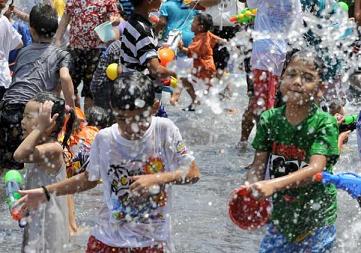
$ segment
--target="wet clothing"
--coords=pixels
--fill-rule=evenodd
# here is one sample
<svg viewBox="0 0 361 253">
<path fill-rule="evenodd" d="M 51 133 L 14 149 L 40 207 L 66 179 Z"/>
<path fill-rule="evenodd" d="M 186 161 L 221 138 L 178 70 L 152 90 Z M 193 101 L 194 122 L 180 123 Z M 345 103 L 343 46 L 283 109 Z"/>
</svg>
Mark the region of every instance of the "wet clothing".
<svg viewBox="0 0 361 253">
<path fill-rule="evenodd" d="M 140 197 L 134 196 L 129 188 L 132 183 L 131 176 L 151 174 L 170 171 L 184 167 L 189 167 L 194 158 L 189 153 L 176 126 L 168 119 L 153 116 L 150 125 L 142 138 L 138 140 L 129 140 L 122 137 L 117 124 L 112 125 L 111 127 L 100 130 L 93 143 L 90 154 L 90 161 L 87 167 L 89 181 L 103 180 L 104 196 L 104 204 L 100 212 L 98 221 L 91 234 L 98 240 L 112 247 L 136 248 L 147 247 L 162 243 L 170 244 L 170 218 L 169 214 L 171 198 L 171 186 L 160 186 L 154 193 Z"/>
<path fill-rule="evenodd" d="M 284 63 L 286 58 L 287 48 L 287 42 L 285 38 L 293 31 L 298 31 L 302 25 L 302 12 L 299 0 L 264 0 L 260 1 L 256 0 L 247 0 L 248 8 L 257 8 L 257 13 L 254 25 L 254 37 L 251 61 L 252 69 L 256 69 L 270 71 L 275 75 L 280 76 L 282 72 Z"/>
<path fill-rule="evenodd" d="M 285 106 L 269 110 L 261 114 L 255 138 L 252 145 L 259 152 L 270 152 L 267 171 L 269 172 L 271 178 L 275 178 L 287 175 L 308 165 L 311 156 L 316 155 L 323 155 L 327 157 L 326 171 L 332 172 L 332 167 L 336 162 L 339 154 L 338 147 L 338 126 L 335 118 L 324 112 L 315 105 L 313 105 L 312 110 L 307 118 L 297 126 L 291 125 L 285 116 Z M 273 208 L 271 221 L 278 231 L 286 237 L 291 242 L 296 241 L 315 229 L 335 223 L 337 210 L 336 189 L 334 185 L 324 185 L 321 183 L 313 183 L 307 185 L 278 192 L 272 196 L 273 204 Z"/>
<path fill-rule="evenodd" d="M 64 252 L 64 245 L 69 244 L 68 217 L 68 212 L 66 196 L 58 196 L 52 195 L 49 202 L 46 202 L 38 208 L 30 211 L 30 219 L 24 230 L 23 248 L 21 252 L 49 252 L 60 253 Z M 25 181 L 26 179 L 25 185 L 26 189 L 31 189 L 40 187 L 43 185 L 48 185 L 62 181 L 66 179 L 65 164 L 56 172 L 53 173 L 37 167 L 37 164 L 25 164 L 26 172 Z"/>
<path fill-rule="evenodd" d="M 21 164 L 16 163 L 11 157 L 21 142 L 21 135 L 22 131 L 21 126 L 22 115 L 26 103 L 30 100 L 37 94 L 44 91 L 56 92 L 60 89 L 59 70 L 62 68 L 69 68 L 71 61 L 70 56 L 67 52 L 48 43 L 33 43 L 25 48 L 21 49 L 18 55 L 17 62 L 15 66 L 15 75 L 9 89 L 6 91 L 0 104 L 0 140 L 0 167 L 7 168 L 22 168 Z"/>
<path fill-rule="evenodd" d="M 276 96 L 276 91 L 278 88 L 278 76 L 275 75 L 268 71 L 259 70 L 255 68 L 252 72 L 253 76 L 252 78 L 253 88 L 252 102 L 251 106 L 252 106 L 254 112 L 260 113 L 266 109 L 270 109 L 275 106 Z"/>
<path fill-rule="evenodd" d="M 182 0 L 168 0 L 162 4 L 160 8 L 160 16 L 167 18 L 167 24 L 163 32 L 162 38 L 166 42 L 169 32 L 175 29 L 181 31 L 182 35 L 182 40 L 185 47 L 188 47 L 192 40 L 195 34 L 191 31 L 191 27 L 194 17 L 198 12 L 198 11 L 186 5 L 184 5 Z"/>
<path fill-rule="evenodd" d="M 59 90 L 60 80 L 60 68 L 70 68 L 71 60 L 69 53 L 48 43 L 32 43 L 32 44 L 20 50 L 15 67 L 13 80 L 9 88 L 2 99 L 9 104 L 25 104 L 37 94 L 44 91 L 54 92 Z"/>
<path fill-rule="evenodd" d="M 195 70 L 195 77 L 202 79 L 211 79 L 216 73 L 216 69 L 213 57 L 213 47 L 222 40 L 219 37 L 210 32 L 206 32 L 195 35 L 192 42 L 188 48 L 188 57 L 193 57 L 193 67 Z"/>
<path fill-rule="evenodd" d="M 152 25 L 149 20 L 143 17 L 138 14 L 134 13 L 128 21 L 126 22 L 121 40 L 122 43 L 121 48 L 122 51 L 121 56 L 121 60 L 123 67 L 123 73 L 137 71 L 141 72 L 147 69 L 146 63 L 150 60 L 154 58 L 158 58 L 157 47 L 158 41 L 153 30 Z"/>
<path fill-rule="evenodd" d="M 12 24 L 12 25 L 17 32 L 22 36 L 23 47 L 25 47 L 31 44 L 32 43 L 32 39 L 31 37 L 29 24 L 26 23 L 22 21 L 17 21 Z M 11 51 L 9 55 L 9 64 L 15 64 L 16 59 L 19 51 L 21 49 L 15 49 Z M 13 72 L 13 69 L 14 65 L 9 67 Z"/>
<path fill-rule="evenodd" d="M 279 233 L 274 225 L 270 224 L 267 228 L 266 236 L 261 241 L 259 253 L 327 253 L 331 249 L 333 245 L 336 240 L 336 230 L 335 225 L 332 225 L 318 228 L 306 237 L 302 242 L 298 243 L 293 243 L 289 242 L 285 236 Z"/>
</svg>

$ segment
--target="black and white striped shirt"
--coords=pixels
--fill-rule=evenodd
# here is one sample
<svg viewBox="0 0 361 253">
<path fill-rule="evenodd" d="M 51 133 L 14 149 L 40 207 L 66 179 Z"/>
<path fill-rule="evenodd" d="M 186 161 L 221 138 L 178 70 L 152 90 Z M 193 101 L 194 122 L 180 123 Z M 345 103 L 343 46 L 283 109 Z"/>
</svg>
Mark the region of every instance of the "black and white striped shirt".
<svg viewBox="0 0 361 253">
<path fill-rule="evenodd" d="M 157 38 L 156 38 L 153 30 L 152 25 L 147 19 L 135 13 L 129 19 L 125 24 L 125 28 L 121 40 L 122 43 L 121 48 L 121 62 L 123 66 L 123 72 L 139 71 L 143 71 L 147 68 L 146 64 L 150 59 L 158 57 L 157 52 Z"/>
</svg>

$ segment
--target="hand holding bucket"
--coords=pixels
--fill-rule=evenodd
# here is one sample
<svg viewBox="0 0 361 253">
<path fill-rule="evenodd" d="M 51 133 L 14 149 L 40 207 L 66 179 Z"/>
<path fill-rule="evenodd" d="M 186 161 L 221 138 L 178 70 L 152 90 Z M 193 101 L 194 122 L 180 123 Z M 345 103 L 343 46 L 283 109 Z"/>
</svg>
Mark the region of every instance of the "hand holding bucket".
<svg viewBox="0 0 361 253">
<path fill-rule="evenodd" d="M 266 224 L 269 218 L 270 213 L 271 205 L 270 201 L 266 199 L 256 199 L 252 194 L 252 189 L 245 186 L 241 186 L 240 188 L 234 190 L 231 195 L 228 205 L 228 213 L 233 223 L 242 229 L 248 230 L 255 229 L 259 228 Z"/>
</svg>

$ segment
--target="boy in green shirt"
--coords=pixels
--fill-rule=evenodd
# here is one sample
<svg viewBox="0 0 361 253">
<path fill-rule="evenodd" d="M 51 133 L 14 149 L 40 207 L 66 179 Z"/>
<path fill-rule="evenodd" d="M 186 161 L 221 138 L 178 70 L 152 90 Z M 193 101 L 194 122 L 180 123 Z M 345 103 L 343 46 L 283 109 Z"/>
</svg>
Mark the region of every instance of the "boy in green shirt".
<svg viewBox="0 0 361 253">
<path fill-rule="evenodd" d="M 284 106 L 264 112 L 261 116 L 253 146 L 256 150 L 255 158 L 248 174 L 249 187 L 258 194 L 259 199 L 272 196 L 273 208 L 267 233 L 261 243 L 260 252 L 323 252 L 331 248 L 336 236 L 335 224 L 337 207 L 336 190 L 333 185 L 324 185 L 312 182 L 312 176 L 318 172 L 325 170 L 331 172 L 339 154 L 337 142 L 338 136 L 338 126 L 335 118 L 319 109 L 314 101 L 322 94 L 323 86 L 321 80 L 323 69 L 322 61 L 317 58 L 315 53 L 305 52 L 298 52 L 293 55 L 282 77 L 281 90 L 285 102 Z"/>
</svg>

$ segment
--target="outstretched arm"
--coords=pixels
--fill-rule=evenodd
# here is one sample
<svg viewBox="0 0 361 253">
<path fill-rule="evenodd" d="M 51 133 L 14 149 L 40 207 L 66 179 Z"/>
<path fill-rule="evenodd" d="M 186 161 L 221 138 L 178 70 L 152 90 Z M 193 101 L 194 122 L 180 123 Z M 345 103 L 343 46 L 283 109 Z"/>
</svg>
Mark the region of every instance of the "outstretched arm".
<svg viewBox="0 0 361 253">
<path fill-rule="evenodd" d="M 56 46 L 60 47 L 61 45 L 62 39 L 64 35 L 68 25 L 70 21 L 70 17 L 69 14 L 65 13 L 64 14 L 62 17 L 55 35 L 55 42 Z"/>
<path fill-rule="evenodd" d="M 72 177 L 63 181 L 50 185 L 46 186 L 49 193 L 58 196 L 77 193 L 88 190 L 93 188 L 97 185 L 98 181 L 89 181 L 88 178 L 87 171 Z M 47 201 L 43 188 L 34 188 L 36 189 L 18 191 L 23 197 L 16 203 L 24 203 L 28 209 L 33 209 L 38 208 L 39 204 L 43 203 Z"/>
<path fill-rule="evenodd" d="M 298 170 L 285 176 L 280 177 L 269 180 L 260 181 L 250 185 L 249 187 L 259 193 L 259 198 L 266 198 L 279 191 L 293 187 L 296 187 L 304 183 L 312 181 L 312 177 L 317 173 L 323 171 L 326 166 L 327 161 L 326 156 L 322 155 L 314 155 L 311 156 L 309 165 L 306 167 Z"/>
</svg>

